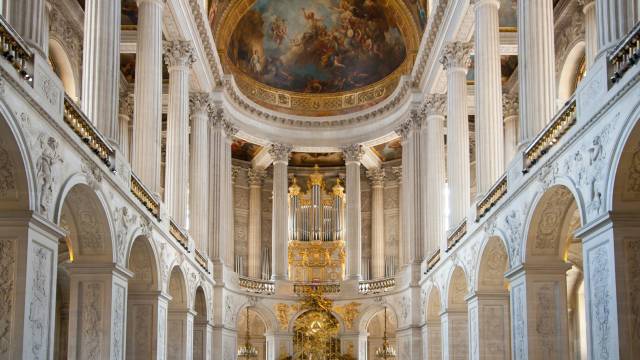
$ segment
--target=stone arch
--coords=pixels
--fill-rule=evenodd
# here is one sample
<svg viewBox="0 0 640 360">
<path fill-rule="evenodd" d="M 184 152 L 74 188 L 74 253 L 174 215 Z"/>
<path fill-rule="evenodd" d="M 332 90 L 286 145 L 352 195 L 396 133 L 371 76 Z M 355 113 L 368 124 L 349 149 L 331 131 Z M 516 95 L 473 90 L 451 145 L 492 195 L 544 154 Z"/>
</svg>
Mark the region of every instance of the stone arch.
<svg viewBox="0 0 640 360">
<path fill-rule="evenodd" d="M 35 186 L 36 182 L 27 143 L 23 137 L 22 132 L 10 111 L 5 106 L 4 101 L 0 100 L 0 211 L 31 210 L 36 210 L 36 197 L 30 194 L 36 194 Z M 21 116 L 27 116 L 24 112 Z"/>
<path fill-rule="evenodd" d="M 294 326 L 297 319 L 305 313 L 309 311 L 310 310 L 305 309 L 301 309 L 301 310 L 296 311 L 291 318 L 291 319 L 288 325 L 288 331 L 291 333 L 295 332 L 294 331 Z M 343 334 L 346 328 L 344 322 L 344 321 L 340 315 L 333 311 L 329 313 L 337 320 L 339 328 L 339 335 Z"/>
<path fill-rule="evenodd" d="M 74 262 L 91 263 L 98 261 L 106 263 L 115 263 L 115 255 L 113 249 L 113 227 L 106 203 L 100 193 L 95 191 L 83 181 L 80 175 L 74 175 L 64 184 L 60 192 L 57 209 L 54 216 L 60 226 L 69 232 L 68 243 L 72 258 Z"/>
<path fill-rule="evenodd" d="M 173 305 L 188 308 L 189 306 L 187 286 L 187 281 L 184 273 L 182 269 L 179 265 L 174 265 L 171 270 L 167 286 L 167 291 L 171 297 L 170 303 L 170 307 Z"/>
<path fill-rule="evenodd" d="M 640 105 L 635 107 L 630 117 L 622 123 L 628 124 L 617 138 L 620 140 L 613 156 L 607 189 L 608 210 L 618 213 L 635 213 L 640 206 Z"/>
<path fill-rule="evenodd" d="M 49 42 L 49 60 L 54 72 L 61 79 L 65 93 L 75 101 L 79 100 L 81 90 L 78 72 L 72 63 L 65 47 L 62 42 L 55 37 L 50 37 Z"/>
<path fill-rule="evenodd" d="M 256 312 L 261 318 L 265 325 L 266 333 L 272 333 L 278 330 L 279 328 L 278 320 L 273 312 L 263 304 L 260 302 L 245 301 L 238 309 L 238 313 L 245 311 L 245 307 L 250 307 L 252 311 Z"/>
<path fill-rule="evenodd" d="M 170 298 L 168 306 L 167 335 L 167 359 L 175 359 L 190 358 L 192 347 L 190 342 L 192 339 L 193 313 L 189 305 L 190 304 L 186 276 L 180 265 L 174 265 L 170 271 L 169 280 L 167 288 Z"/>
<path fill-rule="evenodd" d="M 369 359 L 374 359 L 376 350 L 382 345 L 384 328 L 384 307 L 378 310 L 368 319 L 366 328 L 367 340 L 367 354 Z M 387 306 L 386 308 L 387 326 L 387 337 L 390 344 L 396 349 L 397 349 L 396 331 L 398 326 L 397 316 L 391 307 Z"/>
<path fill-rule="evenodd" d="M 480 251 L 480 261 L 477 262 L 477 267 L 476 271 L 478 275 L 476 278 L 477 283 L 475 287 L 479 292 L 486 291 L 505 291 L 508 285 L 504 275 L 508 268 L 509 264 L 508 254 L 506 244 L 502 238 L 494 235 L 486 238 Z"/>
<path fill-rule="evenodd" d="M 247 303 L 246 306 L 242 306 L 238 311 L 236 326 L 237 330 L 237 339 L 238 346 L 244 345 L 247 341 L 247 315 L 248 313 L 249 327 L 249 337 L 248 342 L 259 351 L 256 359 L 261 360 L 267 360 L 268 345 L 267 343 L 268 323 L 263 316 L 263 312 Z"/>
<path fill-rule="evenodd" d="M 462 266 L 455 265 L 449 275 L 449 279 L 446 293 L 446 308 L 466 309 L 466 303 L 465 299 L 468 294 L 469 289 L 468 278 Z"/>
<path fill-rule="evenodd" d="M 367 307 L 365 311 L 360 314 L 358 326 L 358 331 L 361 333 L 366 333 L 369 322 L 377 315 L 386 307 L 388 313 L 392 313 L 394 318 L 397 324 L 398 315 L 396 309 L 390 304 L 384 303 L 382 304 L 373 304 Z"/>
<path fill-rule="evenodd" d="M 194 301 L 193 309 L 195 313 L 193 328 L 193 360 L 201 360 L 210 359 L 210 348 L 207 347 L 207 338 L 210 330 L 209 323 L 210 309 L 208 309 L 208 302 L 205 293 L 206 293 L 202 286 L 197 286 L 193 297 Z"/>
<path fill-rule="evenodd" d="M 468 308 L 466 300 L 469 289 L 468 277 L 462 266 L 454 266 L 450 274 L 447 290 L 446 299 L 446 307 L 443 312 L 442 322 L 446 322 L 446 326 L 443 326 L 443 332 L 446 331 L 442 336 L 447 340 L 442 343 L 447 344 L 447 348 L 442 350 L 444 355 L 445 350 L 451 359 L 463 359 L 468 357 L 469 351 L 469 323 Z"/>
<path fill-rule="evenodd" d="M 158 258 L 157 254 L 153 245 L 153 241 L 150 241 L 145 235 L 139 235 L 134 238 L 128 251 L 127 264 L 128 269 L 134 274 L 129 281 L 129 287 L 130 291 L 158 291 L 161 289 Z"/>
<path fill-rule="evenodd" d="M 559 104 L 563 104 L 572 96 L 576 89 L 579 78 L 580 67 L 585 65 L 583 63 L 585 60 L 585 43 L 582 39 L 575 42 L 569 51 L 567 51 L 564 61 L 559 71 L 557 95 Z"/>
</svg>

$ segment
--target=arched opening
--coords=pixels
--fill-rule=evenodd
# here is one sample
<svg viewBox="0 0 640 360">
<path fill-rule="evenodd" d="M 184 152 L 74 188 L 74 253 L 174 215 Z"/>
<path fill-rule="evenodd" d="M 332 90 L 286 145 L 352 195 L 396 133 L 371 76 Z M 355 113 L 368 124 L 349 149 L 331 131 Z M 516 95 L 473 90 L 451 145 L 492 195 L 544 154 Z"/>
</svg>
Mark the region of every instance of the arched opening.
<svg viewBox="0 0 640 360">
<path fill-rule="evenodd" d="M 56 40 L 50 38 L 49 43 L 49 62 L 54 72 L 61 80 L 66 94 L 72 99 L 77 102 L 79 98 L 78 93 L 78 83 L 74 74 L 73 67 L 65 50 L 61 44 Z"/>
<path fill-rule="evenodd" d="M 468 292 L 468 284 L 464 271 L 461 267 L 456 266 L 451 276 L 447 296 L 447 309 L 442 315 L 441 319 L 443 327 L 444 336 L 447 336 L 448 352 L 449 359 L 458 360 L 467 360 L 469 351 L 468 346 L 468 331 L 469 327 L 468 322 L 468 309 L 466 299 Z"/>
<path fill-rule="evenodd" d="M 385 310 L 383 309 L 374 314 L 367 324 L 367 359 L 376 359 L 376 351 L 382 346 L 385 327 Z M 386 308 L 386 335 L 388 342 L 394 349 L 398 349 L 396 340 L 397 320 L 395 314 L 390 308 Z"/>
<path fill-rule="evenodd" d="M 527 301 L 533 301 L 533 310 L 528 315 L 538 331 L 530 335 L 530 348 L 542 352 L 538 355 L 546 358 L 561 355 L 573 359 L 586 359 L 586 350 L 585 323 L 583 284 L 582 245 L 580 240 L 575 238 L 573 234 L 581 225 L 581 219 L 576 200 L 568 187 L 557 185 L 550 188 L 543 194 L 535 208 L 528 230 L 525 263 L 532 270 L 527 270 Z"/>
<path fill-rule="evenodd" d="M 127 359 L 148 359 L 153 358 L 157 347 L 157 339 L 156 328 L 158 308 L 158 292 L 159 286 L 156 259 L 150 240 L 144 236 L 139 236 L 133 242 L 130 252 L 128 264 L 129 270 L 133 273 L 133 277 L 129 280 L 129 287 L 127 303 L 127 346 L 126 351 Z"/>
<path fill-rule="evenodd" d="M 441 321 L 440 315 L 441 313 L 441 295 L 439 289 L 435 286 L 433 286 L 429 294 L 426 306 L 426 322 L 427 330 L 426 341 L 427 357 L 429 360 L 442 359 L 442 344 Z"/>
<path fill-rule="evenodd" d="M 193 323 L 193 314 L 188 305 L 186 285 L 185 279 L 182 271 L 179 266 L 174 266 L 169 279 L 168 290 L 171 300 L 169 301 L 167 327 L 167 359 L 172 360 L 180 360 L 186 358 L 190 358 L 190 351 L 192 348 L 192 344 L 190 344 L 192 331 L 191 327 Z"/>
<path fill-rule="evenodd" d="M 623 146 L 618 162 L 615 166 L 614 171 L 612 202 L 613 225 L 612 229 L 589 241 L 602 244 L 599 248 L 588 248 L 593 255 L 589 263 L 590 273 L 588 281 L 591 294 L 600 294 L 608 288 L 608 284 L 614 280 L 607 276 L 607 272 L 611 272 L 615 265 L 615 289 L 617 300 L 617 328 L 626 330 L 618 330 L 618 347 L 621 354 L 626 354 L 630 358 L 637 358 L 640 354 L 640 284 L 638 278 L 640 274 L 640 217 L 640 124 L 637 120 Z M 605 319 L 603 309 L 608 304 L 591 302 L 589 311 L 590 315 L 590 324 L 599 324 Z M 607 265 L 607 258 L 616 260 L 614 264 Z M 598 334 L 591 330 L 591 336 L 595 337 Z M 614 289 L 608 289 L 612 294 Z M 590 325 L 591 329 L 597 325 Z M 612 315 L 615 310 L 611 309 Z M 611 254 L 612 250 L 616 255 Z"/>
<path fill-rule="evenodd" d="M 558 84 L 558 103 L 560 107 L 573 95 L 581 79 L 583 78 L 586 71 L 585 54 L 585 42 L 579 42 L 568 53 L 559 75 Z"/>
<path fill-rule="evenodd" d="M 477 293 L 472 301 L 477 312 L 477 325 L 479 333 L 478 342 L 479 358 L 484 359 L 509 359 L 511 355 L 510 350 L 510 317 L 508 283 L 504 275 L 508 268 L 508 255 L 504 244 L 499 237 L 494 236 L 489 238 L 483 250 L 479 264 Z"/>
<path fill-rule="evenodd" d="M 256 349 L 258 353 L 255 359 L 260 360 L 266 360 L 267 349 L 266 332 L 267 328 L 266 323 L 260 314 L 250 307 L 246 307 L 238 313 L 237 322 L 237 339 L 238 347 L 249 344 Z"/>
<path fill-rule="evenodd" d="M 194 318 L 193 341 L 193 360 L 201 360 L 210 359 L 208 352 L 207 340 L 210 336 L 209 332 L 207 306 L 207 302 L 203 288 L 201 286 L 196 289 L 194 302 L 195 318 Z"/>
<path fill-rule="evenodd" d="M 340 327 L 337 319 L 332 313 L 327 311 L 314 309 L 304 312 L 295 319 L 293 326 L 294 337 L 293 340 L 293 359 L 319 359 L 326 360 L 341 355 L 339 333 Z"/>
</svg>

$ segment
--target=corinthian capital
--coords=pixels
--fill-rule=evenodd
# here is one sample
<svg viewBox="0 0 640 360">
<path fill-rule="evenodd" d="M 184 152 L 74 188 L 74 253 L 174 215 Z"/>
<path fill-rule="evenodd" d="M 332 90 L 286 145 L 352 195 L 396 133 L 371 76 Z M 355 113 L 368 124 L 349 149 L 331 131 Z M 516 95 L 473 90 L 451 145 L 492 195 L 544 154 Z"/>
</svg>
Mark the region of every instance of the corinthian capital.
<svg viewBox="0 0 640 360">
<path fill-rule="evenodd" d="M 379 187 L 383 186 L 384 181 L 385 177 L 385 170 L 382 168 L 374 168 L 372 169 L 367 171 L 366 175 L 370 181 L 372 186 L 375 187 Z"/>
<path fill-rule="evenodd" d="M 133 118 L 134 106 L 134 101 L 133 97 L 128 93 L 124 92 L 120 94 L 119 109 L 119 114 L 128 117 L 129 119 Z"/>
<path fill-rule="evenodd" d="M 165 62 L 169 67 L 176 66 L 186 66 L 188 67 L 195 62 L 194 49 L 190 42 L 181 40 L 176 40 L 172 41 L 166 41 L 163 43 L 164 53 L 164 58 Z"/>
<path fill-rule="evenodd" d="M 364 150 L 361 144 L 354 144 L 343 147 L 342 149 L 345 162 L 360 162 L 364 154 Z"/>
<path fill-rule="evenodd" d="M 472 43 L 454 42 L 450 42 L 445 45 L 443 49 L 441 55 L 440 60 L 446 71 L 450 68 L 462 68 L 467 69 L 470 65 L 470 54 L 472 47 Z"/>
<path fill-rule="evenodd" d="M 254 186 L 261 186 L 266 173 L 264 170 L 260 169 L 256 169 L 250 168 L 247 173 L 249 184 L 249 185 Z"/>
<path fill-rule="evenodd" d="M 273 143 L 270 147 L 268 151 L 272 158 L 274 162 L 283 162 L 288 163 L 289 158 L 293 148 L 290 144 L 277 144 Z"/>
<path fill-rule="evenodd" d="M 430 94 L 426 97 L 423 109 L 426 115 L 441 115 L 443 116 L 446 112 L 447 99 L 446 94 Z"/>
<path fill-rule="evenodd" d="M 211 99 L 210 94 L 202 92 L 198 92 L 196 93 L 191 93 L 189 99 L 190 112 L 192 115 L 198 113 L 210 114 L 213 110 L 213 105 Z"/>
<path fill-rule="evenodd" d="M 502 100 L 503 112 L 503 116 L 506 117 L 518 115 L 519 111 L 519 100 L 517 94 L 504 94 Z"/>
</svg>

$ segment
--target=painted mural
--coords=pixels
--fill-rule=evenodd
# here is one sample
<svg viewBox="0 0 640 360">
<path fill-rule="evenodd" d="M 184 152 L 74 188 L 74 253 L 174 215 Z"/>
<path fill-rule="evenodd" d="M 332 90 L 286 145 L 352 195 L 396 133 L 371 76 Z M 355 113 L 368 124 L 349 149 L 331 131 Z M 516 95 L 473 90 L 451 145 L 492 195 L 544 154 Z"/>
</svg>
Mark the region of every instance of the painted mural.
<svg viewBox="0 0 640 360">
<path fill-rule="evenodd" d="M 373 147 L 373 150 L 378 157 L 383 161 L 389 161 L 399 159 L 402 157 L 402 150 L 401 141 L 400 137 L 390 141 L 386 143 L 377 145 Z"/>
<path fill-rule="evenodd" d="M 231 147 L 232 158 L 247 161 L 251 161 L 255 156 L 262 148 L 262 146 L 248 142 L 244 140 L 238 138 L 234 138 Z"/>
<path fill-rule="evenodd" d="M 427 0 L 405 0 L 406 5 L 408 6 L 411 12 L 414 19 L 419 26 L 420 30 L 424 30 L 427 24 L 428 8 Z"/>
<path fill-rule="evenodd" d="M 342 155 L 343 154 L 339 152 L 325 153 L 316 153 L 296 152 L 291 153 L 291 157 L 289 165 L 296 167 L 312 167 L 316 165 L 323 167 L 331 167 L 344 166 L 345 164 Z"/>
<path fill-rule="evenodd" d="M 392 13 L 386 10 L 382 2 L 367 0 L 295 0 L 281 1 L 257 0 L 241 18 L 231 36 L 227 49 L 230 61 L 244 73 L 254 80 L 282 90 L 309 93 L 331 93 L 353 90 L 376 82 L 386 77 L 402 64 L 406 55 L 405 43 Z"/>
<path fill-rule="evenodd" d="M 516 0 L 500 0 L 499 19 L 499 23 L 500 31 L 516 31 L 517 25 L 517 5 Z"/>
</svg>

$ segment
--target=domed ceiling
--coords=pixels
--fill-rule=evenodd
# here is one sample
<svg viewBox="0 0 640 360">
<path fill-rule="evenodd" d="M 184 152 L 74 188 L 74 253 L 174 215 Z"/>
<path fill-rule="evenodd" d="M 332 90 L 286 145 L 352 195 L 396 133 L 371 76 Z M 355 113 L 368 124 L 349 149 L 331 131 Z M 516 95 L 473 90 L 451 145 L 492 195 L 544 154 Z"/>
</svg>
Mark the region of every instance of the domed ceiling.
<svg viewBox="0 0 640 360">
<path fill-rule="evenodd" d="M 259 0 L 221 1 L 211 0 L 209 18 L 225 71 L 233 74 L 239 89 L 253 101 L 276 110 L 294 114 L 317 116 L 341 114 L 362 109 L 386 98 L 396 87 L 400 76 L 409 72 L 415 58 L 419 34 L 426 18 L 424 3 L 418 0 Z"/>
</svg>

